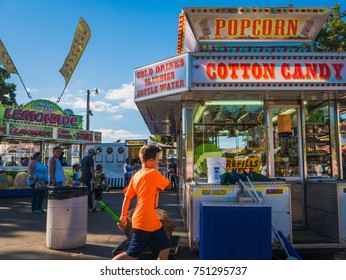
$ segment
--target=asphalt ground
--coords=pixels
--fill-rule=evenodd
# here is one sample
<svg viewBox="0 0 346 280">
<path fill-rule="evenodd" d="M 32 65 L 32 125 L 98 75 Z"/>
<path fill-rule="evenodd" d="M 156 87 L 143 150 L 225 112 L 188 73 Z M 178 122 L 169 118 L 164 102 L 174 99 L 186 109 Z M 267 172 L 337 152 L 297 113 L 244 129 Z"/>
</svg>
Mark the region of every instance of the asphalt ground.
<svg viewBox="0 0 346 280">
<path fill-rule="evenodd" d="M 79 248 L 66 250 L 57 250 L 51 249 L 46 246 L 46 224 L 47 214 L 31 213 L 31 197 L 0 198 L 0 260 L 110 260 L 113 256 L 112 251 L 124 242 L 126 238 L 124 231 L 120 230 L 112 218 L 104 211 L 99 208 L 97 212 L 88 211 L 87 241 L 85 246 Z M 165 191 L 160 193 L 160 197 L 159 208 L 167 211 L 171 220 L 176 224 L 173 234 L 179 240 L 178 245 L 174 252 L 170 255 L 170 259 L 183 260 L 198 259 L 198 254 L 189 251 L 187 232 L 185 231 L 183 222 L 177 201 L 177 193 L 174 191 Z M 123 198 L 123 191 L 119 189 L 103 192 L 103 201 L 118 215 L 120 215 Z M 141 259 L 152 259 L 155 257 L 150 254 L 142 254 Z M 47 199 L 45 197 L 43 207 L 47 211 Z"/>
<path fill-rule="evenodd" d="M 126 238 L 124 231 L 120 230 L 113 219 L 104 211 L 100 211 L 100 206 L 97 212 L 88 211 L 87 239 L 85 246 L 78 248 L 66 250 L 57 250 L 48 248 L 46 244 L 46 224 L 47 214 L 31 213 L 31 197 L 22 197 L 0 198 L 0 260 L 110 260 L 113 256 L 113 250 L 122 246 Z M 167 211 L 171 220 L 176 226 L 173 232 L 173 237 L 178 240 L 170 254 L 170 259 L 175 260 L 199 260 L 198 252 L 190 251 L 188 244 L 188 235 L 185 229 L 177 200 L 177 193 L 174 191 L 165 191 L 160 193 L 159 208 Z M 123 189 L 114 189 L 109 192 L 103 192 L 103 201 L 112 209 L 115 214 L 120 215 L 123 198 Z M 299 252 L 302 258 L 306 260 L 321 260 L 346 259 L 346 251 L 336 254 L 335 252 L 327 253 L 307 253 Z M 140 256 L 140 259 L 147 260 L 156 259 L 149 251 Z M 287 259 L 283 251 L 278 255 L 273 253 L 273 260 L 282 260 Z M 44 198 L 43 208 L 47 211 L 47 198 Z M 130 209 L 134 207 L 135 201 L 132 202 Z"/>
</svg>

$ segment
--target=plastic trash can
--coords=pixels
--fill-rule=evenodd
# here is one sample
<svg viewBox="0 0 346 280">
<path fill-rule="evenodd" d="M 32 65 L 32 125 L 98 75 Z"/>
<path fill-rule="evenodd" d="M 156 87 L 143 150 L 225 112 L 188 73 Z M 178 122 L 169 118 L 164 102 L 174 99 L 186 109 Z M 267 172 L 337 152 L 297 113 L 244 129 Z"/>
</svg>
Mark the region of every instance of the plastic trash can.
<svg viewBox="0 0 346 280">
<path fill-rule="evenodd" d="M 57 188 L 48 188 L 47 222 L 46 229 L 46 244 L 48 248 L 55 249 L 70 249 L 82 247 L 86 245 L 87 231 L 87 215 L 88 211 L 87 204 L 87 198 L 88 192 L 86 187 L 57 187 Z"/>
</svg>

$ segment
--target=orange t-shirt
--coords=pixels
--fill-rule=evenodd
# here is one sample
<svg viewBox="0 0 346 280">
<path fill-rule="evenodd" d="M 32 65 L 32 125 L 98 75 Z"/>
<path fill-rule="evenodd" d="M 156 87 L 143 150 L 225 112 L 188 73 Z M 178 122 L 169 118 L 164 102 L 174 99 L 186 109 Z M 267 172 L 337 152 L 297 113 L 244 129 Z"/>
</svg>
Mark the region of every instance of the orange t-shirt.
<svg viewBox="0 0 346 280">
<path fill-rule="evenodd" d="M 151 232 L 159 229 L 162 225 L 158 218 L 156 210 L 155 210 L 158 206 L 159 190 L 164 190 L 169 184 L 169 180 L 162 175 L 157 169 L 151 168 L 143 168 L 134 174 L 129 184 L 125 194 L 130 200 L 137 194 L 137 202 L 135 210 L 133 214 L 132 221 L 132 228 L 137 229 L 143 230 Z"/>
</svg>

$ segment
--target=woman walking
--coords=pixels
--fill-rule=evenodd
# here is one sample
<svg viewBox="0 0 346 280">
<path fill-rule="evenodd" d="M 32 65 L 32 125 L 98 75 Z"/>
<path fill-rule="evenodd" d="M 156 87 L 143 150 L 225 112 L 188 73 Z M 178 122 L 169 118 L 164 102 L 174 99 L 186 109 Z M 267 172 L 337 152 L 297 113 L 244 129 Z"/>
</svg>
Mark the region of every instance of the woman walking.
<svg viewBox="0 0 346 280">
<path fill-rule="evenodd" d="M 35 152 L 32 157 L 29 163 L 28 168 L 28 178 L 27 180 L 28 184 L 33 190 L 32 202 L 31 209 L 32 212 L 42 214 L 46 212 L 42 208 L 42 203 L 45 191 L 44 187 L 39 187 L 40 183 L 42 185 L 47 182 L 47 167 L 42 164 L 42 152 Z M 42 183 L 39 182 L 44 182 Z"/>
</svg>

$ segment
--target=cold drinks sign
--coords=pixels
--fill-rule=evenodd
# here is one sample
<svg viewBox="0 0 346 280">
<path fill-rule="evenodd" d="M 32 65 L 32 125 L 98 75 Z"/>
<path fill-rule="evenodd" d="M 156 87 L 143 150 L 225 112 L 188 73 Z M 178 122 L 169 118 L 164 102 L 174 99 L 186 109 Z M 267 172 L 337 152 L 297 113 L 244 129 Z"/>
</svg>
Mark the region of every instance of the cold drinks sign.
<svg viewBox="0 0 346 280">
<path fill-rule="evenodd" d="M 242 90 L 254 86 L 262 88 L 288 89 L 287 87 L 301 88 L 306 89 L 323 88 L 334 89 L 345 88 L 346 84 L 346 55 L 342 54 L 324 53 L 306 53 L 286 54 L 282 53 L 270 54 L 249 53 L 243 54 L 221 55 L 211 55 L 200 53 L 188 53 L 166 61 L 137 69 L 135 73 L 135 99 L 147 99 L 156 98 L 172 94 L 185 92 L 191 89 L 197 89 L 208 90 L 212 88 L 226 89 L 229 88 Z M 190 78 L 186 77 L 187 73 L 190 73 Z M 189 66 L 191 70 L 187 71 Z"/>
<path fill-rule="evenodd" d="M 139 68 L 135 69 L 135 99 L 146 99 L 155 98 L 160 96 L 173 94 L 178 92 L 182 92 L 186 90 L 188 86 L 187 83 L 187 73 L 186 69 L 187 65 L 187 55 L 181 55 L 175 57 L 146 66 Z"/>
</svg>

